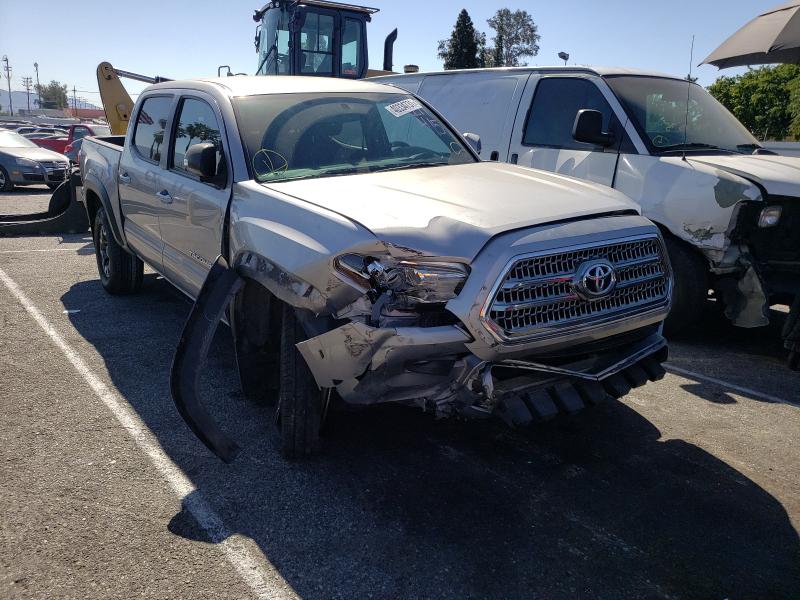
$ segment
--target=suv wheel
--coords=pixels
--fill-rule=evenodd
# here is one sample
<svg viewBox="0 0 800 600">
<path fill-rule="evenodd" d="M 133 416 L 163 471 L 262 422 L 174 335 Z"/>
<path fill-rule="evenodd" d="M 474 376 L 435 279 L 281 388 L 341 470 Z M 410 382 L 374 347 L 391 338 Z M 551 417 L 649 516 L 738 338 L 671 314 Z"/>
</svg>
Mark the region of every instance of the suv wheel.
<svg viewBox="0 0 800 600">
<path fill-rule="evenodd" d="M 708 269 L 704 259 L 681 243 L 666 237 L 665 242 L 672 267 L 674 280 L 671 309 L 664 326 L 665 335 L 669 338 L 683 333 L 699 322 L 707 302 L 709 286 L 707 273 Z"/>
<path fill-rule="evenodd" d="M 135 293 L 140 288 L 143 278 L 143 262 L 137 257 L 125 251 L 116 241 L 111 230 L 105 210 L 101 207 L 96 214 L 93 232 L 96 258 L 100 279 L 104 289 L 111 294 L 126 294 Z"/>
<path fill-rule="evenodd" d="M 300 458 L 317 453 L 320 448 L 320 430 L 322 421 L 332 390 L 320 390 L 317 385 L 311 372 L 295 345 L 305 340 L 306 335 L 291 306 L 284 304 L 281 332 L 280 361 L 280 389 L 276 417 L 279 422 L 282 454 L 287 458 Z"/>
</svg>

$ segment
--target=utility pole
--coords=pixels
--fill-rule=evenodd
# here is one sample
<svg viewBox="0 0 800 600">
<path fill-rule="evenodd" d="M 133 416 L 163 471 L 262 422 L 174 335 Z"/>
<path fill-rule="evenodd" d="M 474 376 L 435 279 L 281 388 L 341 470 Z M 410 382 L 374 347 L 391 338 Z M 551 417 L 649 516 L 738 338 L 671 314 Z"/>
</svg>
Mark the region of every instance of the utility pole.
<svg viewBox="0 0 800 600">
<path fill-rule="evenodd" d="M 76 86 L 73 86 L 73 108 L 76 112 L 77 110 L 77 105 L 76 90 Z"/>
<path fill-rule="evenodd" d="M 39 67 L 38 62 L 34 62 L 34 66 L 36 75 L 36 88 L 35 88 L 38 100 L 38 104 L 39 108 L 42 108 L 41 93 L 41 88 L 39 80 Z"/>
<path fill-rule="evenodd" d="M 9 63 L 8 56 L 4 55 L 1 61 L 5 63 L 3 68 L 5 72 L 5 77 L 7 78 L 9 97 L 9 107 L 10 115 L 13 116 L 13 103 L 11 95 L 11 85 L 10 85 L 12 73 L 12 68 Z"/>
<path fill-rule="evenodd" d="M 30 94 L 32 83 L 32 79 L 30 76 L 22 77 L 23 83 L 23 87 L 24 85 L 27 95 L 27 109 L 30 113 Z"/>
</svg>

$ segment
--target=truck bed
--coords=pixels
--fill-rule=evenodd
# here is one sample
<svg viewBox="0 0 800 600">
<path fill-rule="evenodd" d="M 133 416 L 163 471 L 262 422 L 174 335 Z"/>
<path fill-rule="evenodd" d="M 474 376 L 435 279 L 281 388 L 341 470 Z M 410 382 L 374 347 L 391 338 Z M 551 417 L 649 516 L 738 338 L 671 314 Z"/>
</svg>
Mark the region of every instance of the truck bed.
<svg viewBox="0 0 800 600">
<path fill-rule="evenodd" d="M 84 138 L 79 155 L 79 162 L 84 189 L 84 193 L 95 193 L 101 197 L 105 195 L 108 201 L 106 208 L 113 229 L 117 232 L 121 232 L 123 222 L 120 208 L 117 177 L 119 164 L 122 155 L 125 136 L 121 135 L 89 136 Z M 120 238 L 119 242 L 124 245 L 124 240 Z"/>
</svg>

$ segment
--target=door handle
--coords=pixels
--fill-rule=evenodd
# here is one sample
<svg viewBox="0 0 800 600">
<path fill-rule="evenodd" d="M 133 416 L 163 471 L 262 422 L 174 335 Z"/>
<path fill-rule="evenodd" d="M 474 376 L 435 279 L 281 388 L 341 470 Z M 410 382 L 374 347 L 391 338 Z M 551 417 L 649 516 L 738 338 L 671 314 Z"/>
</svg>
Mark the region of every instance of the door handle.
<svg viewBox="0 0 800 600">
<path fill-rule="evenodd" d="M 170 204 L 173 202 L 173 198 L 167 190 L 163 190 L 159 192 L 158 191 L 157 195 L 162 202 L 166 204 Z"/>
<path fill-rule="evenodd" d="M 131 182 L 131 178 L 129 174 L 126 172 L 123 172 L 119 173 L 119 183 L 128 184 Z"/>
</svg>

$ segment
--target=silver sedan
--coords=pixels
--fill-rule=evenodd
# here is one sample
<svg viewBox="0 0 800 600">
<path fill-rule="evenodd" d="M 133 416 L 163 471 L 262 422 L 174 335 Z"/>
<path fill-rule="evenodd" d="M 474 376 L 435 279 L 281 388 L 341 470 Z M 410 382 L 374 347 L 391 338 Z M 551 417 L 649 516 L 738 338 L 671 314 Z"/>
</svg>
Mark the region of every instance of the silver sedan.
<svg viewBox="0 0 800 600">
<path fill-rule="evenodd" d="M 17 185 L 47 184 L 52 190 L 60 184 L 68 177 L 69 160 L 64 156 L 56 152 L 40 147 L 16 132 L 0 130 L 0 191 L 10 191 Z"/>
</svg>

